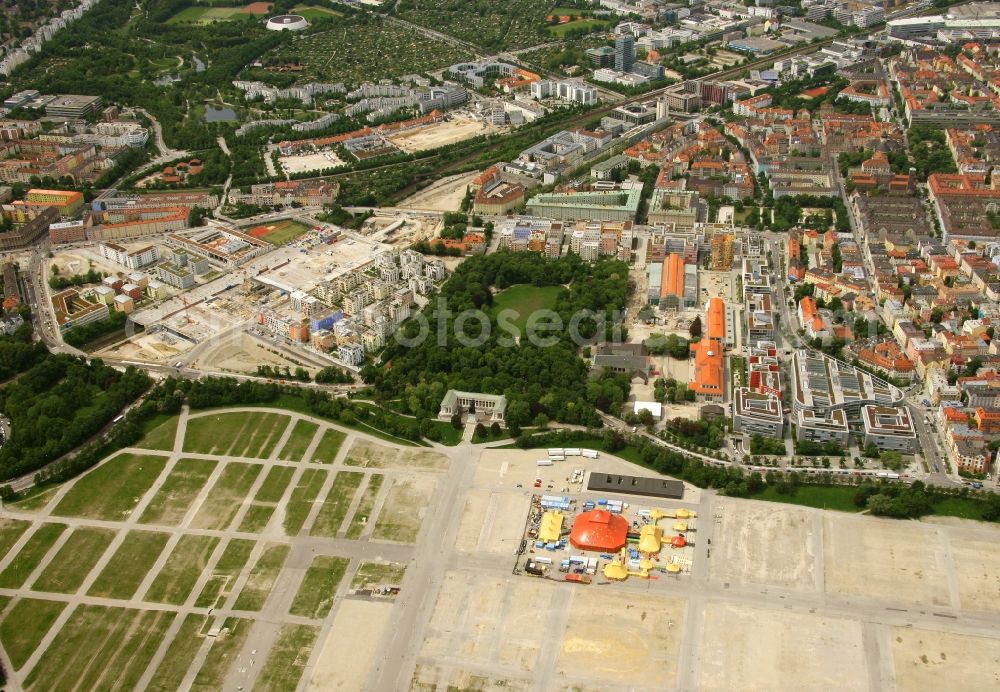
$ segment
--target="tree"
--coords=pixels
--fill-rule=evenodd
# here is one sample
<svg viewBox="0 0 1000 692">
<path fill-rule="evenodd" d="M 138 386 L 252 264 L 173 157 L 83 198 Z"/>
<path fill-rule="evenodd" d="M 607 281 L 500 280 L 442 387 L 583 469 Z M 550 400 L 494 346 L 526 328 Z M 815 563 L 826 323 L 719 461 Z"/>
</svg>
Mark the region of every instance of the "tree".
<svg viewBox="0 0 1000 692">
<path fill-rule="evenodd" d="M 867 509 L 873 514 L 881 516 L 891 515 L 893 500 L 888 494 L 878 493 L 867 498 L 866 505 Z"/>
<path fill-rule="evenodd" d="M 896 451 L 885 451 L 881 453 L 880 458 L 881 463 L 887 468 L 897 471 L 902 470 L 902 456 L 900 452 Z"/>
<path fill-rule="evenodd" d="M 463 425 L 463 420 L 464 416 L 462 412 L 456 411 L 451 417 L 450 421 L 452 426 L 457 429 L 462 429 Z"/>
<path fill-rule="evenodd" d="M 697 315 L 691 323 L 689 329 L 689 334 L 692 339 L 697 338 L 702 336 L 702 323 L 700 315 Z"/>
<path fill-rule="evenodd" d="M 478 439 L 482 439 L 487 437 L 487 430 L 485 426 L 481 423 L 477 423 L 475 427 L 474 433 L 474 437 Z"/>
</svg>

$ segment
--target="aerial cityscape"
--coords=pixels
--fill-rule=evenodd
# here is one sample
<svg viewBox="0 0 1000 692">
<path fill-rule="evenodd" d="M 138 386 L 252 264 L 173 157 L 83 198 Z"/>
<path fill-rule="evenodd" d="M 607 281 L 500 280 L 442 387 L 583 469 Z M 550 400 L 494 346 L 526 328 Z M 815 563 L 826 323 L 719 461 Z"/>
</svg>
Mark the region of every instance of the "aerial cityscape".
<svg viewBox="0 0 1000 692">
<path fill-rule="evenodd" d="M 503 3 L 397 0 L 70 0 L 5 3 L 0 24 L 0 690 L 39 692 L 98 690 L 297 691 L 864 691 L 1000 689 L 1000 318 L 1000 3 L 956 0 L 513 0 Z"/>
</svg>

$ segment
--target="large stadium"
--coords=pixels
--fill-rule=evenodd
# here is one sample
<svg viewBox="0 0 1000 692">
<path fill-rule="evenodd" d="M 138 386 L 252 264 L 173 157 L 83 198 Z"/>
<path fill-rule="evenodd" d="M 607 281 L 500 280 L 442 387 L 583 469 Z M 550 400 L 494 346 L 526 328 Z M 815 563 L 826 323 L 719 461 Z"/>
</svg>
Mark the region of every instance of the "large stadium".
<svg viewBox="0 0 1000 692">
<path fill-rule="evenodd" d="M 266 29 L 278 31 L 282 30 L 293 31 L 300 31 L 308 28 L 308 23 L 304 17 L 300 15 L 281 15 L 269 18 L 266 24 Z"/>
</svg>

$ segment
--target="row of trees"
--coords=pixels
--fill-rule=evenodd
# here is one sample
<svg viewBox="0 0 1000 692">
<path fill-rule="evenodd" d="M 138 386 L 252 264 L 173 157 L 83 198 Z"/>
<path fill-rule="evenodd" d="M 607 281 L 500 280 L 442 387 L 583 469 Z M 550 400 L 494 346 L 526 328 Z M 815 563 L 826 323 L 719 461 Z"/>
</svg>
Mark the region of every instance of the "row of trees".
<svg viewBox="0 0 1000 692">
<path fill-rule="evenodd" d="M 100 338 L 124 329 L 128 321 L 128 316 L 125 312 L 113 311 L 108 318 L 89 323 L 76 326 L 66 332 L 63 338 L 66 343 L 75 347 L 82 347 Z"/>
</svg>

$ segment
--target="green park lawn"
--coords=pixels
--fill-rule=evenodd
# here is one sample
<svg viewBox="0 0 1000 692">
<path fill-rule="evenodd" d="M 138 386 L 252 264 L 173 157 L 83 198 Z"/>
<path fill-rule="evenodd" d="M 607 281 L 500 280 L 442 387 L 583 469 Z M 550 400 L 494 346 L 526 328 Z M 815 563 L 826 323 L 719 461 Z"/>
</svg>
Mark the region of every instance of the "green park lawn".
<svg viewBox="0 0 1000 692">
<path fill-rule="evenodd" d="M 243 501 L 263 467 L 259 464 L 250 464 L 239 462 L 230 462 L 225 467 L 192 520 L 191 527 L 199 529 L 226 529 L 231 524 Z"/>
<path fill-rule="evenodd" d="M 560 286 L 547 286 L 539 287 L 527 284 L 519 284 L 501 291 L 494 297 L 493 308 L 493 314 L 495 318 L 504 310 L 516 310 L 517 316 L 511 316 L 506 321 L 515 326 L 520 334 L 524 334 L 526 325 L 530 316 L 541 309 L 551 310 L 555 307 L 557 298 L 564 288 Z"/>
<path fill-rule="evenodd" d="M 282 497 L 294 473 L 294 469 L 287 466 L 274 466 L 270 470 L 260 487 L 241 523 L 239 531 L 251 533 L 258 533 L 264 529 Z"/>
<path fill-rule="evenodd" d="M 171 416 L 166 420 L 150 430 L 135 446 L 140 448 L 147 449 L 165 451 L 170 451 L 173 449 L 178 422 L 178 416 Z"/>
<path fill-rule="evenodd" d="M 277 638 L 259 675 L 255 689 L 266 690 L 293 690 L 297 687 L 319 632 L 319 627 L 295 624 L 286 624 L 281 626 Z"/>
<path fill-rule="evenodd" d="M 195 453 L 212 454 L 241 457 L 267 458 L 276 445 L 290 420 L 287 415 L 265 412 L 239 412 L 202 416 L 188 420 L 183 451 Z"/>
<path fill-rule="evenodd" d="M 183 605 L 202 572 L 205 568 L 219 540 L 215 537 L 189 534 L 181 536 L 160 572 L 153 581 L 144 597 L 148 601 Z"/>
<path fill-rule="evenodd" d="M 343 471 L 338 472 L 310 530 L 310 535 L 329 537 L 335 537 L 345 517 L 351 503 L 363 478 L 363 473 Z"/>
<path fill-rule="evenodd" d="M 344 433 L 335 429 L 331 428 L 325 431 L 312 456 L 310 461 L 328 464 L 333 463 L 346 437 Z"/>
<path fill-rule="evenodd" d="M 150 692 L 173 692 L 180 689 L 184 678 L 204 639 L 201 631 L 205 624 L 207 618 L 203 615 L 189 614 L 183 620 L 177 634 L 172 641 L 164 657 L 154 675 L 149 688 Z"/>
<path fill-rule="evenodd" d="M 87 689 L 131 689 L 135 687 L 158 648 L 175 615 L 171 612 L 113 608 L 84 604 L 76 609 L 24 681 L 24 688 L 30 692 L 40 691 L 57 692 Z"/>
<path fill-rule="evenodd" d="M 373 509 L 378 492 L 384 479 L 383 474 L 372 474 L 369 478 L 369 482 L 360 500 L 346 533 L 346 537 L 353 540 L 360 537 L 366 525 L 374 520 L 374 517 L 370 516 Z"/>
<path fill-rule="evenodd" d="M 53 514 L 117 521 L 126 519 L 159 476 L 166 463 L 166 457 L 119 454 L 79 478 L 54 509 Z"/>
<path fill-rule="evenodd" d="M 37 528 L 18 553 L 0 575 L 0 588 L 7 588 L 16 589 L 21 587 L 34 570 L 41 562 L 59 537 L 67 527 L 64 523 L 46 523 Z"/>
<path fill-rule="evenodd" d="M 580 30 L 595 31 L 602 28 L 609 27 L 614 23 L 605 20 L 597 19 L 581 19 L 562 24 L 552 25 L 547 27 L 548 31 L 555 37 L 562 38 L 570 31 Z"/>
<path fill-rule="evenodd" d="M 227 545 L 207 582 L 195 602 L 196 607 L 221 607 L 230 593 L 235 582 L 250 556 L 254 546 L 254 541 L 246 539 L 231 539 Z"/>
<path fill-rule="evenodd" d="M 290 546 L 285 544 L 274 544 L 268 546 L 260 556 L 250 573 L 246 583 L 234 603 L 234 609 L 239 610 L 258 611 L 262 609 L 290 551 Z"/>
</svg>

